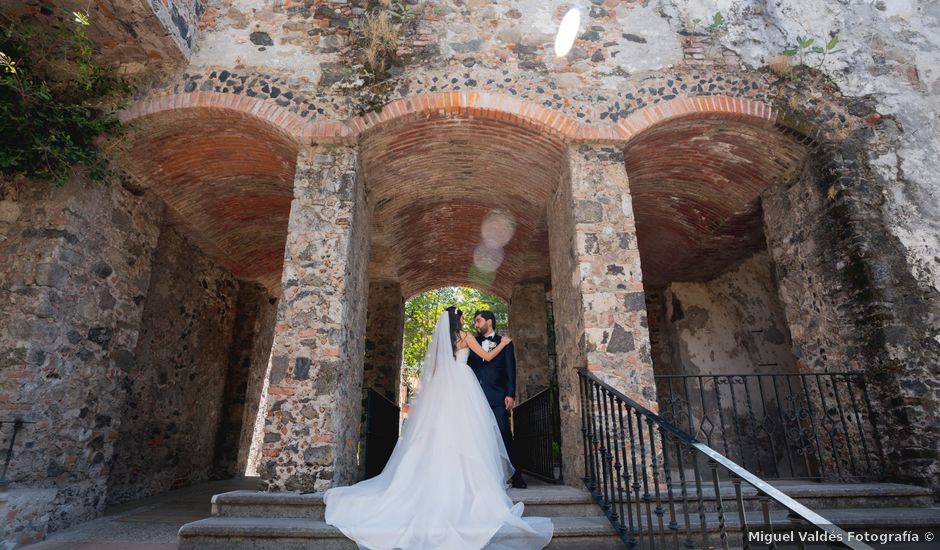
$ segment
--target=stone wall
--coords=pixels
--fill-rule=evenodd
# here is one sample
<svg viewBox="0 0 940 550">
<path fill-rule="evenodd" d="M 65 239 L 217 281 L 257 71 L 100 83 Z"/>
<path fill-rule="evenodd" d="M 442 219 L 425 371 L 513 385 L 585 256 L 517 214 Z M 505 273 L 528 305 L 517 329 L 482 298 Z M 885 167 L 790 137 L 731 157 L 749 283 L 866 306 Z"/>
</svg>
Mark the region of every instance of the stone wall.
<svg viewBox="0 0 940 550">
<path fill-rule="evenodd" d="M 940 349 L 936 339 L 931 338 L 937 306 L 912 274 L 903 248 L 882 217 L 883 197 L 871 191 L 889 185 L 867 164 L 867 153 L 878 150 L 876 143 L 827 142 L 796 181 L 765 192 L 765 229 L 800 370 L 864 371 L 878 416 L 891 479 L 927 484 L 935 489 L 940 486 L 940 437 L 933 428 L 940 420 L 940 390 L 931 386 L 940 376 L 936 359 Z"/>
<path fill-rule="evenodd" d="M 657 375 L 686 375 L 793 374 L 797 372 L 786 318 L 777 293 L 772 264 L 766 252 L 759 252 L 708 282 L 673 282 L 664 289 L 647 292 L 654 368 Z M 706 376 L 698 378 L 657 378 L 657 391 L 661 414 L 681 429 L 712 446 L 753 471 L 774 476 L 809 475 L 808 466 L 800 460 L 799 444 L 785 437 L 789 426 L 783 412 L 793 388 L 791 379 L 730 376 L 716 379 Z M 816 414 L 823 409 L 814 401 Z M 815 387 L 811 385 L 811 394 L 816 397 Z M 802 391 L 798 379 L 795 390 Z"/>
<path fill-rule="evenodd" d="M 196 21 L 203 11 L 206 0 L 101 0 L 91 3 L 80 0 L 64 0 L 53 2 L 42 0 L 0 0 L 0 11 L 15 19 L 40 28 L 44 31 L 54 30 L 60 25 L 71 25 L 73 11 L 88 13 L 90 24 L 86 32 L 96 46 L 101 60 L 107 65 L 119 65 L 125 71 L 134 73 L 149 65 L 179 64 L 189 58 L 195 44 Z"/>
<path fill-rule="evenodd" d="M 256 476 L 263 436 L 265 405 L 267 401 L 267 382 L 269 374 L 271 351 L 277 312 L 277 299 L 269 297 L 258 306 L 260 310 L 256 319 L 253 344 L 251 350 L 249 373 L 247 384 L 246 397 L 237 465 L 237 471 L 246 475 Z"/>
<path fill-rule="evenodd" d="M 153 12 L 166 30 L 168 36 L 173 39 L 183 56 L 188 59 L 192 54 L 196 46 L 199 29 L 203 26 L 205 21 L 203 17 L 206 13 L 209 0 L 171 0 L 162 2 L 149 2 Z"/>
<path fill-rule="evenodd" d="M 363 389 L 372 388 L 395 404 L 399 404 L 404 321 L 404 301 L 400 284 L 393 281 L 369 282 L 367 329 L 365 348 Z"/>
<path fill-rule="evenodd" d="M 369 283 L 368 306 L 366 325 L 365 355 L 363 365 L 362 400 L 362 412 L 360 432 L 358 475 L 359 479 L 365 475 L 367 446 L 368 390 L 370 388 L 396 405 L 401 405 L 401 383 L 404 328 L 404 301 L 401 285 L 396 281 L 373 281 Z"/>
<path fill-rule="evenodd" d="M 665 344 L 663 352 L 672 355 L 665 363 L 677 374 L 794 373 L 795 365 L 786 319 L 778 297 L 770 261 L 767 253 L 759 253 L 712 280 L 704 283 L 678 282 L 670 284 L 663 293 Z"/>
<path fill-rule="evenodd" d="M 248 395 L 251 382 L 264 376 L 267 364 L 253 364 L 254 348 L 264 337 L 255 333 L 260 328 L 265 312 L 264 306 L 268 304 L 268 293 L 261 285 L 239 280 L 228 372 L 225 379 L 221 414 L 216 444 L 213 477 L 227 477 L 244 473 L 256 416 L 247 417 L 253 407 L 256 415 L 261 388 L 256 386 L 257 395 Z"/>
<path fill-rule="evenodd" d="M 655 375 L 674 375 L 681 374 L 681 366 L 675 360 L 673 351 L 675 347 L 674 341 L 672 340 L 666 301 L 666 289 L 646 289 L 645 296 L 650 341 L 651 357 L 653 362 Z"/>
<path fill-rule="evenodd" d="M 366 326 L 370 213 L 358 174 L 358 156 L 355 148 L 316 146 L 303 151 L 298 159 L 280 300 L 271 361 L 261 471 L 262 484 L 269 490 L 323 490 L 334 484 L 343 485 L 352 482 L 357 475 L 356 452 L 360 429 L 362 372 Z"/>
<path fill-rule="evenodd" d="M 547 322 L 547 314 L 545 298 L 545 286 L 539 282 L 531 284 L 517 284 L 513 286 L 513 291 L 509 304 L 509 317 L 512 329 L 512 336 L 517 365 L 516 376 L 516 402 L 521 403 L 550 386 L 550 369 L 548 353 Z"/>
<path fill-rule="evenodd" d="M 127 394 L 125 404 L 119 412 L 122 424 L 110 466 L 108 502 L 116 503 L 160 493 L 172 488 L 208 479 L 215 455 L 223 398 L 235 325 L 238 283 L 231 275 L 211 262 L 170 225 L 163 227 L 154 260 L 150 288 L 132 365 L 123 382 Z"/>
<path fill-rule="evenodd" d="M 584 467 L 581 431 L 580 397 L 572 389 L 579 387 L 576 370 L 587 366 L 583 336 L 584 320 L 582 313 L 583 303 L 579 285 L 580 281 L 576 227 L 573 208 L 574 201 L 569 169 L 561 173 L 561 182 L 549 208 L 550 228 L 550 247 L 552 282 L 552 298 L 554 318 L 556 350 L 556 370 L 559 387 L 559 409 L 561 421 L 561 452 L 563 468 L 562 477 L 570 484 L 584 475 Z"/>
<path fill-rule="evenodd" d="M 4 185 L 0 211 L 0 319 L 0 369 L 3 382 L 0 397 L 0 417 L 17 416 L 31 422 L 18 437 L 8 475 L 11 480 L 7 517 L 8 539 L 23 542 L 40 540 L 46 533 L 98 516 L 104 509 L 109 466 L 121 426 L 126 387 L 122 382 L 134 368 L 139 327 L 150 282 L 151 262 L 158 236 L 163 207 L 149 195 L 116 181 L 106 187 L 75 181 L 62 188 L 20 181 L 12 186 Z"/>
</svg>

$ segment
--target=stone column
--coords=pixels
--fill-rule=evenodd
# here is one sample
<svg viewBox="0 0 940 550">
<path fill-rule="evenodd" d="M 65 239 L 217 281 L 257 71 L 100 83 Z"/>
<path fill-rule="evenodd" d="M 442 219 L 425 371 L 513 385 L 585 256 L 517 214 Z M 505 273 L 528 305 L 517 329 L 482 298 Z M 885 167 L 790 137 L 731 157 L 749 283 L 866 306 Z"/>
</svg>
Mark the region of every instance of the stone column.
<svg viewBox="0 0 940 550">
<path fill-rule="evenodd" d="M 365 458 L 367 450 L 366 425 L 367 391 L 369 387 L 398 406 L 400 402 L 400 390 L 404 321 L 404 302 L 400 284 L 396 281 L 371 281 L 369 288 L 364 367 L 362 387 L 362 415 L 360 428 L 359 471 L 358 478 L 365 476 Z"/>
<path fill-rule="evenodd" d="M 355 148 L 346 146 L 314 146 L 301 152 L 298 158 L 282 279 L 282 295 L 279 303 L 272 354 L 260 474 L 263 487 L 269 490 L 324 490 L 334 484 L 350 484 L 356 474 L 356 447 L 359 436 L 362 370 L 364 355 L 370 215 L 358 175 L 358 155 Z"/>
<path fill-rule="evenodd" d="M 550 246 L 560 402 L 564 477 L 567 483 L 577 485 L 584 472 L 577 368 L 586 368 L 636 401 L 656 411 L 657 407 L 639 255 L 637 247 L 631 197 L 622 153 L 619 149 L 590 145 L 573 145 L 568 149 L 565 171 L 550 208 Z"/>
<path fill-rule="evenodd" d="M 545 299 L 545 288 L 543 283 L 518 283 L 514 285 L 509 305 L 509 314 L 517 366 L 516 377 L 516 401 L 521 402 L 549 387 L 550 379 L 548 356 L 547 319 Z"/>
<path fill-rule="evenodd" d="M 363 391 L 370 387 L 394 403 L 399 404 L 404 321 L 404 302 L 400 284 L 396 281 L 376 281 L 369 284 L 368 308 L 366 334 L 363 382 Z"/>
</svg>

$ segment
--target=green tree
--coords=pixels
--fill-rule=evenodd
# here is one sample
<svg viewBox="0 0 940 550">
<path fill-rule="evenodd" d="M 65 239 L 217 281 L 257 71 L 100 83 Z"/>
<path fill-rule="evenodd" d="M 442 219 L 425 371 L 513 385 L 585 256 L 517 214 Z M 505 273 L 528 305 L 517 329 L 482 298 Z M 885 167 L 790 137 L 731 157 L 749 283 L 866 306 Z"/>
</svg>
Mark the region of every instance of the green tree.
<svg viewBox="0 0 940 550">
<path fill-rule="evenodd" d="M 508 331 L 508 306 L 506 302 L 494 295 L 475 289 L 463 287 L 445 287 L 422 293 L 408 300 L 405 305 L 403 359 L 403 375 L 406 380 L 418 377 L 425 354 L 434 330 L 437 318 L 448 306 L 455 305 L 464 312 L 464 330 L 474 333 L 472 314 L 479 310 L 491 310 L 496 317 L 497 330 Z"/>
</svg>

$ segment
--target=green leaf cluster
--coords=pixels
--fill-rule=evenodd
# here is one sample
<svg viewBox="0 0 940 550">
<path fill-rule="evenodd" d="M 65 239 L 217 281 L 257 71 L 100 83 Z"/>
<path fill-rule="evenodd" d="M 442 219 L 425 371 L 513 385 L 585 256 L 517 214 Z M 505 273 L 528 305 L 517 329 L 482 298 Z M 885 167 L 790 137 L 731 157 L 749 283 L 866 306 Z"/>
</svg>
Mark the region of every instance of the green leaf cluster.
<svg viewBox="0 0 940 550">
<path fill-rule="evenodd" d="M 800 65 L 807 65 L 806 61 L 812 56 L 816 55 L 818 60 L 815 68 L 820 69 L 824 64 L 828 55 L 840 51 L 836 49 L 839 41 L 838 37 L 838 33 L 832 33 L 830 38 L 823 46 L 822 40 L 817 40 L 811 37 L 797 36 L 796 43 L 783 50 L 782 54 L 790 58 L 797 57 Z"/>
<path fill-rule="evenodd" d="M 727 29 L 728 21 L 720 12 L 715 12 L 712 17 L 711 22 L 703 28 L 700 28 L 701 19 L 696 18 L 692 19 L 686 23 L 688 32 L 705 36 L 704 40 L 706 57 L 713 58 L 720 47 L 720 40 L 729 33 Z"/>
<path fill-rule="evenodd" d="M 433 334 L 437 319 L 446 308 L 452 305 L 456 306 L 464 312 L 464 329 L 471 333 L 475 333 L 472 316 L 477 310 L 492 310 L 496 318 L 496 331 L 505 331 L 508 327 L 508 304 L 496 296 L 473 288 L 457 287 L 445 287 L 422 293 L 408 300 L 405 305 L 403 356 L 403 374 L 406 380 L 418 377 L 425 354 Z"/>
<path fill-rule="evenodd" d="M 76 168 L 83 168 L 94 181 L 106 182 L 110 174 L 110 157 L 97 146 L 98 137 L 121 135 L 125 129 L 115 114 L 130 91 L 128 82 L 97 63 L 93 44 L 85 31 L 92 24 L 85 13 L 73 12 L 66 15 L 56 31 L 38 30 L 33 26 L 0 16 L 0 172 L 8 176 L 23 175 L 30 179 L 52 182 L 58 186 L 67 182 Z"/>
</svg>

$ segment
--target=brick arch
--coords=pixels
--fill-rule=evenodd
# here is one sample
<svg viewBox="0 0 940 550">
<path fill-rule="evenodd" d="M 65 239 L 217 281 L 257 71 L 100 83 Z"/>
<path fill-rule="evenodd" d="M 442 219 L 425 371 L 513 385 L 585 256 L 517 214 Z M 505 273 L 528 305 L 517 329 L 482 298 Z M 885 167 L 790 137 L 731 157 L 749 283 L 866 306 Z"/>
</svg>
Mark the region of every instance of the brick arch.
<svg viewBox="0 0 940 550">
<path fill-rule="evenodd" d="M 193 93 L 172 94 L 146 98 L 133 104 L 119 113 L 119 118 L 126 123 L 175 111 L 195 110 L 208 111 L 226 111 L 250 117 L 258 121 L 266 122 L 286 135 L 299 140 L 305 135 L 305 130 L 310 123 L 286 109 L 268 101 L 253 97 L 215 92 L 191 92 Z"/>
<path fill-rule="evenodd" d="M 509 95 L 462 91 L 458 92 L 422 94 L 392 101 L 381 110 L 352 119 L 346 123 L 353 134 L 360 136 L 381 127 L 398 125 L 431 116 L 451 116 L 476 118 L 503 122 L 535 131 L 546 136 L 550 136 L 563 142 L 580 141 L 594 141 L 609 142 L 622 141 L 622 137 L 613 125 L 586 125 L 551 108 Z"/>
<path fill-rule="evenodd" d="M 504 294 L 501 289 L 497 290 L 474 282 L 468 282 L 465 280 L 443 280 L 437 283 L 424 285 L 417 287 L 413 287 L 408 294 L 402 295 L 405 302 L 425 292 L 448 287 L 459 287 L 470 288 L 491 294 L 497 297 L 508 305 L 511 297 L 509 294 Z M 474 312 L 464 311 L 465 318 Z"/>
<path fill-rule="evenodd" d="M 629 141 L 653 127 L 672 120 L 700 116 L 711 117 L 720 116 L 725 120 L 743 122 L 753 126 L 771 128 L 775 126 L 777 119 L 777 112 L 772 106 L 766 103 L 745 98 L 716 95 L 701 95 L 674 99 L 657 103 L 635 111 L 617 124 L 617 130 L 625 140 Z"/>
<path fill-rule="evenodd" d="M 762 245 L 758 191 L 795 169 L 804 148 L 797 133 L 787 128 L 771 105 L 750 99 L 718 95 L 683 97 L 651 104 L 611 124 L 584 124 L 552 109 L 511 96 L 466 91 L 420 95 L 394 100 L 378 111 L 344 121 L 309 121 L 267 100 L 217 92 L 197 92 L 151 98 L 139 102 L 120 114 L 125 121 L 144 121 L 165 118 L 200 116 L 239 122 L 247 140 L 252 134 L 277 136 L 283 150 L 295 151 L 303 143 L 361 143 L 367 180 L 371 178 L 373 190 L 388 190 L 387 184 L 369 175 L 370 153 L 383 168 L 405 162 L 412 169 L 433 173 L 435 166 L 464 167 L 456 175 L 465 193 L 474 175 L 469 173 L 472 159 L 493 159 L 500 150 L 506 159 L 529 153 L 530 158 L 513 160 L 504 166 L 512 174 L 496 187 L 517 193 L 526 208 L 511 213 L 519 220 L 524 247 L 483 290 L 505 295 L 514 281 L 547 279 L 547 263 L 537 254 L 522 254 L 543 249 L 548 237 L 544 220 L 533 217 L 544 201 L 549 172 L 560 169 L 564 145 L 573 142 L 611 143 L 623 147 L 633 190 L 645 279 L 654 286 L 673 280 L 705 279 L 741 255 Z M 381 237 L 373 244 L 380 266 L 372 266 L 380 275 L 405 280 L 405 275 L 415 277 L 420 262 L 410 262 L 401 241 L 409 238 L 403 226 L 383 227 L 380 214 L 377 230 Z M 477 204 L 427 196 L 428 208 L 415 208 L 407 220 L 416 227 L 433 227 L 434 210 L 462 212 L 478 222 L 485 214 Z M 696 130 L 737 150 L 765 168 L 755 173 L 735 169 L 732 156 L 695 156 L 696 144 L 704 143 Z M 400 147 L 412 135 L 437 133 L 446 141 L 470 144 L 470 151 L 448 146 L 413 158 L 414 150 Z M 473 285 L 468 274 L 449 273 L 442 280 L 414 283 L 424 289 L 445 284 Z M 248 265 L 281 265 L 272 245 Z M 695 186 L 695 177 L 705 172 L 712 186 Z M 273 217 L 286 223 L 288 203 Z M 276 286 L 276 276 L 252 273 L 251 278 L 264 278 Z M 283 171 L 279 176 L 285 193 L 291 184 Z M 733 185 L 734 177 L 750 177 L 747 185 Z M 665 193 L 659 184 L 668 174 L 671 187 Z M 681 258 L 675 257 L 675 250 L 692 250 Z M 522 264 L 528 261 L 540 268 L 525 270 Z M 154 174 L 167 174 L 161 167 L 151 166 Z M 777 164 L 767 152 L 781 154 Z M 143 157 L 138 170 L 153 160 Z M 177 199 L 189 205 L 196 197 Z M 212 242 L 222 237 L 212 230 Z M 232 225 L 219 218 L 217 226 Z M 444 236 L 429 233 L 443 243 Z M 379 200 L 380 210 L 389 197 Z M 673 131 L 680 141 L 667 137 Z M 468 262 L 466 250 L 460 261 Z"/>
<path fill-rule="evenodd" d="M 563 141 L 619 142 L 623 140 L 622 133 L 613 124 L 588 125 L 584 124 L 553 109 L 508 95 L 464 91 L 421 94 L 391 101 L 380 110 L 343 121 L 317 121 L 307 120 L 278 105 L 259 98 L 218 92 L 198 92 L 162 95 L 141 100 L 121 112 L 119 116 L 124 123 L 165 112 L 188 109 L 221 110 L 242 113 L 270 123 L 300 142 L 335 143 L 353 143 L 364 134 L 383 126 L 400 124 L 430 116 L 463 116 L 501 121 L 540 132 Z"/>
<path fill-rule="evenodd" d="M 548 204 L 563 171 L 565 145 L 561 138 L 511 121 L 437 112 L 416 118 L 400 118 L 396 124 L 377 125 L 360 136 L 360 161 L 370 203 L 374 206 L 374 225 L 370 269 L 371 274 L 400 280 L 405 296 L 445 285 L 472 286 L 507 298 L 514 282 L 528 281 L 551 284 L 548 257 Z M 502 255 L 502 262 L 491 277 L 474 269 L 474 253 L 484 240 L 482 236 L 483 221 L 501 215 L 514 223 L 512 238 L 496 253 Z"/>
<path fill-rule="evenodd" d="M 778 122 L 775 110 L 769 105 L 737 98 L 708 96 L 673 100 L 635 112 L 617 126 L 625 139 L 624 160 L 630 184 L 645 285 L 655 288 L 676 281 L 706 281 L 764 247 L 763 224 L 760 195 L 768 186 L 791 179 L 805 164 L 812 140 Z"/>
<path fill-rule="evenodd" d="M 148 111 L 140 106 L 132 113 L 137 126 L 127 149 L 119 158 L 122 167 L 134 180 L 160 197 L 166 206 L 166 220 L 200 248 L 207 256 L 239 278 L 259 282 L 276 294 L 279 288 L 290 207 L 293 196 L 293 182 L 299 148 L 298 142 L 270 112 L 263 116 L 234 109 L 208 108 L 196 103 L 177 102 L 175 107 L 161 109 L 151 104 Z"/>
</svg>

